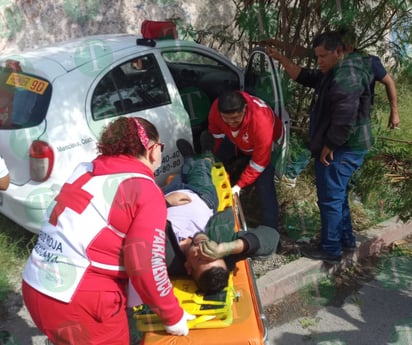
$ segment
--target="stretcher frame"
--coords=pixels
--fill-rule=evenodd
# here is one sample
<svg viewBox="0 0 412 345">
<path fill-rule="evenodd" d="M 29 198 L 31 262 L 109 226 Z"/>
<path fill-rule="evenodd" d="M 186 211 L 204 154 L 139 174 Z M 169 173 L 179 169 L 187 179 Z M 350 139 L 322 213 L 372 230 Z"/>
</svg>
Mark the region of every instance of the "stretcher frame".
<svg viewBox="0 0 412 345">
<path fill-rule="evenodd" d="M 188 336 L 175 336 L 167 334 L 164 330 L 157 329 L 145 331 L 142 336 L 140 345 L 223 345 L 268 345 L 267 324 L 258 292 L 250 259 L 246 259 L 236 263 L 235 269 L 231 275 L 228 286 L 229 288 L 233 288 L 233 299 L 231 306 L 230 320 L 224 325 L 218 323 L 212 328 L 202 325 L 202 322 L 196 322 L 189 323 L 190 332 Z M 237 194 L 232 196 L 229 179 L 221 163 L 215 163 L 212 172 L 212 178 L 218 192 L 219 204 L 218 211 L 222 210 L 229 206 L 233 208 L 237 229 L 248 230 L 239 198 Z M 197 317 L 202 318 L 207 321 L 204 314 Z"/>
</svg>

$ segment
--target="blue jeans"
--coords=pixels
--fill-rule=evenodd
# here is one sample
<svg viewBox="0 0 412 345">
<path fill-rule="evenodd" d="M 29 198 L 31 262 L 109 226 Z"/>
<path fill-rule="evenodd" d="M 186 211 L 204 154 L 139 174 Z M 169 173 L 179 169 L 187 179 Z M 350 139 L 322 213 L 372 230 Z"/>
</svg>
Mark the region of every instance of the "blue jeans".
<svg viewBox="0 0 412 345">
<path fill-rule="evenodd" d="M 209 159 L 195 159 L 190 157 L 185 159 L 184 163 L 181 169 L 181 174 L 175 176 L 171 182 L 163 188 L 165 194 L 181 189 L 188 189 L 198 194 L 198 195 L 212 210 L 216 211 L 218 206 L 218 198 L 215 186 L 214 186 L 211 175 L 212 163 Z"/>
<path fill-rule="evenodd" d="M 273 228 L 278 229 L 279 208 L 274 181 L 275 171 L 273 165 L 270 163 L 259 176 L 254 183 L 258 197 L 262 216 L 262 220 L 261 225 L 265 225 Z M 224 165 L 226 170 L 229 174 L 232 185 L 236 184 L 241 174 L 249 163 L 251 157 L 240 152 L 230 140 L 225 137 L 217 153 L 217 157 L 221 160 Z"/>
<path fill-rule="evenodd" d="M 320 212 L 321 224 L 321 247 L 327 253 L 334 256 L 340 256 L 342 253 L 342 246 L 353 246 L 355 242 L 348 199 L 348 184 L 352 175 L 361 165 L 367 151 L 351 151 L 347 149 L 337 149 L 333 154 L 334 158 L 327 167 L 321 164 L 318 157 L 315 161 L 315 170 L 318 204 Z"/>
</svg>

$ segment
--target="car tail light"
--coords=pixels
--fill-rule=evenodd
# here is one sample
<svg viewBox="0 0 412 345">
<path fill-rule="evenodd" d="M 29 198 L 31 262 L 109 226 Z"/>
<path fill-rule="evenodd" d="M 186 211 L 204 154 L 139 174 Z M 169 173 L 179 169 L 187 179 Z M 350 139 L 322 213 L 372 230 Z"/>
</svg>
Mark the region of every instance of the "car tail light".
<svg viewBox="0 0 412 345">
<path fill-rule="evenodd" d="M 50 176 L 54 163 L 54 153 L 52 149 L 46 141 L 36 140 L 32 142 L 29 152 L 30 162 L 30 175 L 32 180 L 40 182 L 47 180 Z"/>
</svg>

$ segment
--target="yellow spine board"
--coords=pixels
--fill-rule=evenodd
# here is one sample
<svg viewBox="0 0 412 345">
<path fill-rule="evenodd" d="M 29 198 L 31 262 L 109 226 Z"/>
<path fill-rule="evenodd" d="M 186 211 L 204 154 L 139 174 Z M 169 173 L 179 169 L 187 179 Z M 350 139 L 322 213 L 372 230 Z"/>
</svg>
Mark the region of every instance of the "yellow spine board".
<svg viewBox="0 0 412 345">
<path fill-rule="evenodd" d="M 205 296 L 197 293 L 197 287 L 194 281 L 189 278 L 183 278 L 171 279 L 174 288 L 174 292 L 182 308 L 189 313 L 196 316 L 196 319 L 187 322 L 190 329 L 201 328 L 217 328 L 226 327 L 232 324 L 233 319 L 232 308 L 232 304 L 236 297 L 236 295 L 233 284 L 233 272 L 229 277 L 228 286 L 223 290 L 224 298 L 220 301 L 205 299 Z M 233 201 L 229 177 L 222 163 L 216 162 L 212 168 L 211 172 L 213 184 L 215 185 L 219 201 L 218 212 L 233 206 Z M 163 330 L 163 325 L 161 319 L 150 310 L 145 310 L 144 306 L 134 307 L 134 316 L 136 319 L 136 325 L 138 330 L 143 332 Z"/>
<path fill-rule="evenodd" d="M 228 285 L 222 292 L 212 296 L 206 296 L 197 293 L 197 287 L 193 280 L 184 278 L 178 279 L 172 279 L 175 295 L 179 301 L 180 306 L 186 311 L 192 315 L 196 315 L 196 319 L 189 321 L 188 325 L 190 329 L 203 328 L 218 328 L 230 326 L 233 319 L 232 308 L 232 304 L 235 299 L 235 291 L 233 285 L 233 274 L 230 273 Z M 161 319 L 149 309 L 145 311 L 143 306 L 134 307 L 134 316 L 136 319 L 136 325 L 138 330 L 143 332 L 160 330 L 164 329 Z"/>
<path fill-rule="evenodd" d="M 212 168 L 212 172 L 211 172 L 213 184 L 215 185 L 218 196 L 219 203 L 218 210 L 219 212 L 227 208 L 232 206 L 232 198 L 230 181 L 226 171 L 222 163 L 216 162 Z"/>
</svg>

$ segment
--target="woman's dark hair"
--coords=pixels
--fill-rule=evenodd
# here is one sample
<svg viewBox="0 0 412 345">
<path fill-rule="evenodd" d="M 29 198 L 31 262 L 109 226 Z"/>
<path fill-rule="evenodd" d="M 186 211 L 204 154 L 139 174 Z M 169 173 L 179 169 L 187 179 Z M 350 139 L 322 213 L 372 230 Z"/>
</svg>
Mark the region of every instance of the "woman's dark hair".
<svg viewBox="0 0 412 345">
<path fill-rule="evenodd" d="M 225 269 L 221 267 L 214 267 L 207 270 L 201 274 L 199 278 L 196 282 L 199 291 L 205 294 L 214 294 L 224 289 L 228 285 L 229 275 L 229 270 Z"/>
<path fill-rule="evenodd" d="M 113 156 L 123 154 L 138 157 L 144 155 L 147 148 L 147 141 L 150 140 L 155 142 L 159 142 L 159 134 L 155 126 L 150 122 L 140 117 L 133 117 L 129 118 L 125 117 L 119 117 L 108 125 L 103 131 L 97 146 L 99 152 L 104 155 Z"/>
<path fill-rule="evenodd" d="M 224 114 L 229 114 L 242 111 L 246 103 L 246 101 L 242 94 L 238 91 L 228 91 L 220 96 L 218 100 L 218 111 Z"/>
</svg>

